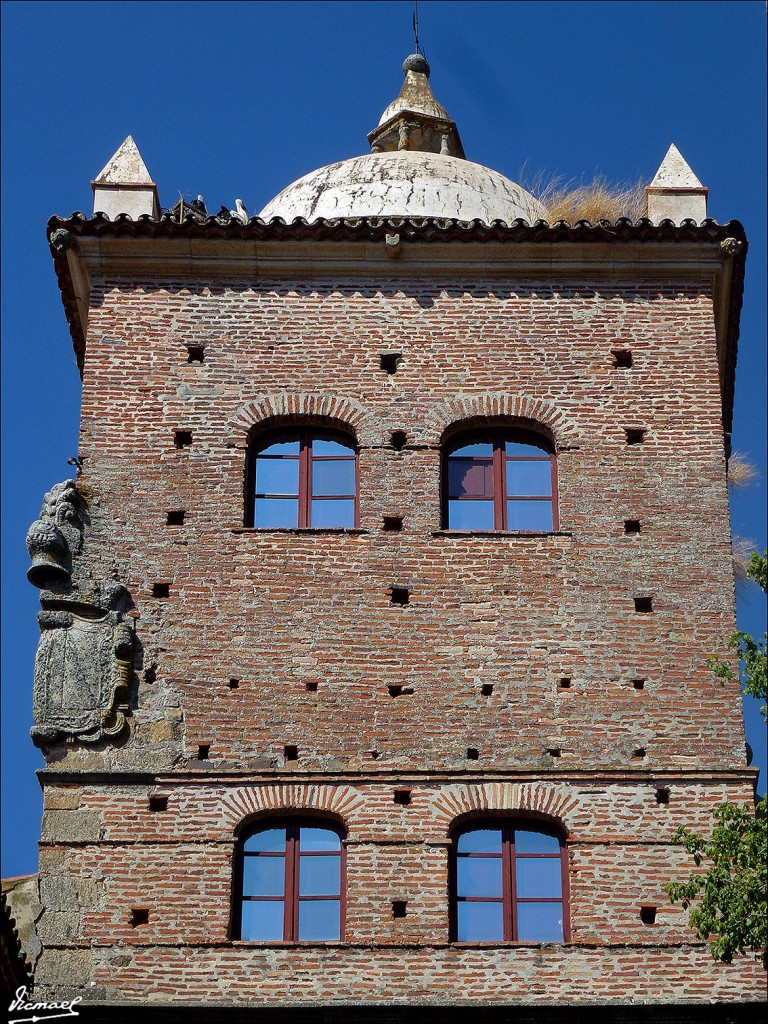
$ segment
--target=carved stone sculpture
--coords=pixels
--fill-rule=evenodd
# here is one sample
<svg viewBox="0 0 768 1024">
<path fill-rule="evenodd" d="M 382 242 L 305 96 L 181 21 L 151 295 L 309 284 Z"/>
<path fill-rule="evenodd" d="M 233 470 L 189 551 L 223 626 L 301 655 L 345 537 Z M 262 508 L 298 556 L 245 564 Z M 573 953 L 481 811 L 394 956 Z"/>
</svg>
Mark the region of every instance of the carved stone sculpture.
<svg viewBox="0 0 768 1024">
<path fill-rule="evenodd" d="M 126 615 L 130 601 L 127 589 L 117 580 L 93 581 L 81 559 L 86 511 L 75 480 L 66 480 L 46 493 L 40 517 L 28 530 L 27 547 L 33 562 L 27 574 L 31 583 L 41 589 L 42 610 L 38 616 L 41 632 L 35 664 L 33 705 L 35 725 L 32 731 L 33 742 L 41 746 L 62 739 L 90 742 L 118 735 L 126 728 L 134 644 L 131 621 Z"/>
</svg>

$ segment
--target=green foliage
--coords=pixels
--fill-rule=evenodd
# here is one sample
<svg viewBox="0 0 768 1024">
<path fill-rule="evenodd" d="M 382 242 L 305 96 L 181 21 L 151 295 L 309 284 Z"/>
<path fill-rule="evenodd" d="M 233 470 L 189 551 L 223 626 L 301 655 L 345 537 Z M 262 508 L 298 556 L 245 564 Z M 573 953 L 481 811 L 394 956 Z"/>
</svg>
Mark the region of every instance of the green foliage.
<svg viewBox="0 0 768 1024">
<path fill-rule="evenodd" d="M 673 841 L 684 846 L 693 857 L 696 867 L 704 867 L 705 871 L 690 877 L 687 881 L 665 886 L 672 902 L 680 902 L 686 910 L 695 903 L 689 920 L 701 938 L 712 939 L 711 951 L 715 960 L 730 963 L 735 955 L 752 951 L 768 970 L 768 800 L 765 796 L 757 803 L 756 816 L 748 805 L 720 804 L 713 812 L 715 824 L 711 837 L 704 839 L 682 827 L 674 834 Z M 737 650 L 744 667 L 744 692 L 766 701 L 766 640 L 756 640 L 742 631 L 736 631 L 729 640 L 728 646 Z M 747 571 L 748 576 L 766 591 L 766 554 L 753 553 Z M 722 683 L 734 676 L 732 670 L 716 657 L 707 662 Z M 766 719 L 765 702 L 760 711 Z"/>
<path fill-rule="evenodd" d="M 736 630 L 727 642 L 729 648 L 738 650 L 739 656 L 744 665 L 744 692 L 763 701 L 767 700 L 766 663 L 766 638 L 765 633 L 762 640 L 754 638 L 746 632 Z M 754 581 L 766 592 L 767 580 L 768 551 L 762 555 L 753 552 L 746 570 L 747 576 Z M 709 659 L 707 663 L 722 684 L 733 678 L 733 671 L 716 656 Z M 765 703 L 760 709 L 764 719 L 768 715 Z"/>
<path fill-rule="evenodd" d="M 734 955 L 752 951 L 757 955 L 761 953 L 763 965 L 768 969 L 768 916 L 766 912 L 766 888 L 768 884 L 768 823 L 766 801 L 764 796 L 757 806 L 757 818 L 748 805 L 722 804 L 713 811 L 716 824 L 710 839 L 704 839 L 681 827 L 675 834 L 674 841 L 682 844 L 693 857 L 697 867 L 704 865 L 706 870 L 682 883 L 667 885 L 666 890 L 672 902 L 681 902 L 685 909 L 696 903 L 689 920 L 700 937 L 713 939 L 711 949 L 714 959 L 730 964 Z"/>
</svg>

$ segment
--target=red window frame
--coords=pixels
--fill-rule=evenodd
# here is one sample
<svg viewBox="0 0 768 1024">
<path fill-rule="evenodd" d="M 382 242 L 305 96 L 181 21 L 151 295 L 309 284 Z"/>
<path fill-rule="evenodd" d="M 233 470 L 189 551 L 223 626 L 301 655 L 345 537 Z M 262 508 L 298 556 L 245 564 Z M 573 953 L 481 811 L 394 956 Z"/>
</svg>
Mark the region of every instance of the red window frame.
<svg viewBox="0 0 768 1024">
<path fill-rule="evenodd" d="M 312 499 L 354 501 L 353 528 L 359 528 L 359 500 L 358 449 L 352 436 L 342 431 L 308 427 L 256 435 L 251 440 L 247 474 L 246 517 L 247 525 L 253 527 L 255 522 L 255 506 L 258 498 L 280 497 L 281 495 L 262 494 L 257 496 L 255 492 L 256 465 L 259 455 L 267 448 L 276 443 L 299 441 L 299 452 L 297 456 L 274 456 L 288 460 L 295 460 L 299 462 L 298 485 L 298 504 L 297 527 L 302 529 L 325 528 L 312 526 Z M 333 461 L 354 459 L 355 493 L 344 495 L 312 495 L 312 466 L 316 461 Z M 351 453 L 347 456 L 336 455 L 332 456 L 314 455 L 312 449 L 313 443 L 319 440 L 337 441 L 351 448 Z M 342 527 L 326 527 L 333 529 Z"/>
<path fill-rule="evenodd" d="M 449 500 L 480 500 L 466 496 L 450 497 L 449 464 L 456 450 L 473 443 L 493 444 L 493 453 L 491 457 L 475 457 L 492 459 L 493 489 L 494 531 L 508 531 L 507 521 L 507 502 L 517 500 L 523 501 L 538 500 L 551 502 L 552 518 L 552 530 L 514 530 L 508 532 L 523 533 L 554 532 L 559 529 L 559 515 L 557 489 L 557 456 L 548 439 L 537 431 L 513 430 L 486 430 L 457 435 L 451 440 L 445 452 L 443 475 L 443 529 L 451 529 Z M 544 461 L 545 457 L 549 459 L 551 475 L 551 495 L 537 495 L 513 496 L 506 494 L 506 470 L 508 462 L 525 461 Z M 518 456 L 507 456 L 504 445 L 508 442 L 530 445 L 543 451 L 544 455 Z"/>
<path fill-rule="evenodd" d="M 563 942 L 571 941 L 569 885 L 567 849 L 561 832 L 556 828 L 532 819 L 491 819 L 475 819 L 453 832 L 450 854 L 450 911 L 449 918 L 450 938 L 451 942 L 514 942 L 518 941 L 518 903 L 562 903 L 563 917 Z M 502 896 L 497 898 L 491 897 L 459 897 L 458 892 L 458 861 L 460 856 L 474 858 L 488 857 L 502 860 Z M 517 859 L 560 859 L 562 898 L 519 897 L 517 893 L 515 867 Z M 503 938 L 499 940 L 475 939 L 470 938 L 458 939 L 458 902 L 503 902 Z M 484 829 L 500 830 L 502 834 L 501 854 L 479 853 L 458 854 L 458 842 L 462 835 Z M 559 854 L 533 854 L 517 853 L 515 845 L 515 833 L 518 829 L 535 832 L 558 839 Z M 540 940 L 525 939 L 526 943 Z"/>
<path fill-rule="evenodd" d="M 285 856 L 285 884 L 282 899 L 284 904 L 283 923 L 283 938 L 279 940 L 247 939 L 241 941 L 260 942 L 283 942 L 293 944 L 305 942 L 344 942 L 346 909 L 346 851 L 343 829 L 334 822 L 312 817 L 308 818 L 292 818 L 264 819 L 241 833 L 237 841 L 233 889 L 232 926 L 232 939 L 241 940 L 242 932 L 242 907 L 245 902 L 274 902 L 275 896 L 243 897 L 244 863 L 246 856 L 256 856 L 246 852 L 244 847 L 247 840 L 260 832 L 276 829 L 286 829 L 286 842 L 282 853 L 275 856 Z M 299 907 L 301 902 L 336 898 L 329 896 L 299 896 L 300 858 L 308 856 L 328 856 L 339 857 L 340 874 L 339 895 L 339 938 L 326 940 L 299 938 Z M 320 828 L 336 834 L 339 839 L 340 851 L 312 851 L 302 852 L 300 845 L 300 828 Z M 271 854 L 257 854 L 262 857 Z"/>
</svg>

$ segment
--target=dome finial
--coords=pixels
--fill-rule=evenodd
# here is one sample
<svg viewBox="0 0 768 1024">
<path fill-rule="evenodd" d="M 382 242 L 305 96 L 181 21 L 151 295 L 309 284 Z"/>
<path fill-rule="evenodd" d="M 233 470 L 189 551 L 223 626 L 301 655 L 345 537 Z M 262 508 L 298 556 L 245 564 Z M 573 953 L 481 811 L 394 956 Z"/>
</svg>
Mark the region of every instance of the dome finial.
<svg viewBox="0 0 768 1024">
<path fill-rule="evenodd" d="M 443 106 L 435 100 L 428 81 L 430 67 L 423 53 L 417 51 L 406 58 L 403 64 L 404 81 L 399 95 L 385 110 L 376 129 L 367 136 L 373 153 L 397 150 L 417 150 L 461 158 L 465 156 L 456 126 Z"/>
<path fill-rule="evenodd" d="M 428 78 L 430 74 L 430 68 L 426 59 L 422 53 L 418 52 L 410 55 L 406 58 L 402 66 L 403 74 L 406 75 L 410 71 L 423 74 Z"/>
</svg>

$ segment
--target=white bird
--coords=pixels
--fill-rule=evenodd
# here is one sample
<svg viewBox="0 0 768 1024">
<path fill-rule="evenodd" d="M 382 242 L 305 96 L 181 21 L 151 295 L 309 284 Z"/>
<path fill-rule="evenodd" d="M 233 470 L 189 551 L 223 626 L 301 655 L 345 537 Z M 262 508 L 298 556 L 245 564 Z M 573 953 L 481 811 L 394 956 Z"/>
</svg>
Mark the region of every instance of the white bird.
<svg viewBox="0 0 768 1024">
<path fill-rule="evenodd" d="M 248 212 L 243 203 L 242 199 L 238 198 L 235 201 L 236 209 L 228 211 L 232 217 L 240 220 L 243 224 L 247 224 L 249 217 Z"/>
</svg>

